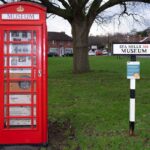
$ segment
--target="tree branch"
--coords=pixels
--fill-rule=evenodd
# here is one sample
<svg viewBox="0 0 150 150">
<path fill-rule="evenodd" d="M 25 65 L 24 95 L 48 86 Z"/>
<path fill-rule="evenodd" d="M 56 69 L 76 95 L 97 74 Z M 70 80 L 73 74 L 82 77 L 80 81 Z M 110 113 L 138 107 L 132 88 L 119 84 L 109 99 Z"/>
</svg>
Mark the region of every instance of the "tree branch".
<svg viewBox="0 0 150 150">
<path fill-rule="evenodd" d="M 122 4 L 124 8 L 122 12 L 119 14 L 118 13 L 119 18 L 118 16 L 119 26 L 121 23 L 120 18 L 126 16 L 124 15 L 129 16 L 131 16 L 133 19 L 135 21 L 139 23 L 140 23 L 139 19 L 137 19 L 137 16 L 141 18 L 143 18 L 143 17 L 136 13 L 129 13 L 127 7 L 127 5 L 124 1 Z"/>
<path fill-rule="evenodd" d="M 92 24 L 94 20 L 97 15 L 96 13 L 99 8 L 101 3 L 102 3 L 103 0 L 94 0 L 90 7 L 89 11 L 87 15 L 87 18 L 89 22 L 89 24 Z"/>
<path fill-rule="evenodd" d="M 67 9 L 70 9 L 70 7 L 68 3 L 64 0 L 57 0 L 61 2 L 63 6 Z"/>
<path fill-rule="evenodd" d="M 77 1 L 75 0 L 68 0 L 69 3 L 72 8 L 75 8 L 77 5 Z"/>
<path fill-rule="evenodd" d="M 98 24 L 102 24 L 100 25 L 104 24 L 103 25 L 108 23 L 108 22 L 110 23 L 113 19 L 117 19 L 118 21 L 118 28 L 121 23 L 121 17 L 125 17 L 123 18 L 128 17 L 132 17 L 132 18 L 134 21 L 139 23 L 140 24 L 141 24 L 140 20 L 145 18 L 136 13 L 133 13 L 129 12 L 127 5 L 127 3 L 123 2 L 122 2 L 121 6 L 123 6 L 123 9 L 121 13 L 116 13 L 112 15 L 108 16 L 104 16 L 104 17 L 101 15 L 100 14 L 96 16 L 95 22 Z"/>
<path fill-rule="evenodd" d="M 91 5 L 90 9 L 89 10 L 89 15 L 91 15 L 97 11 L 98 8 L 99 10 L 100 5 L 103 0 L 94 0 L 92 4 Z"/>
<path fill-rule="evenodd" d="M 68 9 L 64 9 L 57 7 L 54 5 L 56 3 L 53 3 L 47 0 L 40 0 L 45 7 L 47 8 L 47 12 L 50 13 L 52 13 L 59 16 L 64 18 L 65 19 L 70 20 L 71 18 L 70 10 Z"/>
<path fill-rule="evenodd" d="M 5 0 L 1 0 L 2 3 L 6 4 L 7 2 Z"/>
<path fill-rule="evenodd" d="M 97 15 L 101 12 L 107 9 L 116 5 L 121 4 L 127 2 L 137 2 L 150 3 L 150 0 L 109 0 L 109 1 L 105 3 L 105 4 L 100 7 L 99 8 L 96 13 Z"/>
<path fill-rule="evenodd" d="M 118 4 L 124 5 L 124 12 L 121 13 L 125 13 L 127 8 L 126 4 L 124 3 L 127 2 L 137 2 L 150 3 L 150 0 L 110 0 L 108 1 L 102 5 L 100 5 L 102 2 L 102 0 L 94 0 L 94 1 L 91 6 L 87 15 L 87 19 L 88 19 L 90 24 L 92 24 L 98 14 L 99 14 L 105 10 L 112 7 L 116 5 L 120 5 Z"/>
<path fill-rule="evenodd" d="M 82 9 L 86 7 L 84 6 L 90 1 L 88 0 L 83 0 L 80 5 L 82 6 L 80 6 Z"/>
</svg>

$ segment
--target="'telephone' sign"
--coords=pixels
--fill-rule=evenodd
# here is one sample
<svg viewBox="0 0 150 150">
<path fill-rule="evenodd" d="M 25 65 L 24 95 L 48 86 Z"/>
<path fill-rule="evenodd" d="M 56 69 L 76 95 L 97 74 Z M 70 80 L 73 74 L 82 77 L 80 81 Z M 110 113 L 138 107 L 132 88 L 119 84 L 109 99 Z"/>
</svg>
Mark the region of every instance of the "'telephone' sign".
<svg viewBox="0 0 150 150">
<path fill-rule="evenodd" d="M 150 44 L 145 44 L 139 43 L 133 44 L 133 43 L 131 44 L 113 44 L 113 54 L 118 55 L 150 55 Z"/>
</svg>

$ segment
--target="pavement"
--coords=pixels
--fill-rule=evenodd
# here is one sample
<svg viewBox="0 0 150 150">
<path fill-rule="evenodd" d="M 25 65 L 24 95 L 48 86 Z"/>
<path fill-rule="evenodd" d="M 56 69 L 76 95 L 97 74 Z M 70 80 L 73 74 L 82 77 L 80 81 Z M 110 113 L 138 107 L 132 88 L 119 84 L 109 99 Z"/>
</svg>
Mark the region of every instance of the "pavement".
<svg viewBox="0 0 150 150">
<path fill-rule="evenodd" d="M 21 145 L 15 145 L 13 146 L 0 146 L 0 150 L 46 150 L 46 148 L 42 148 L 39 146 L 35 146 Z"/>
</svg>

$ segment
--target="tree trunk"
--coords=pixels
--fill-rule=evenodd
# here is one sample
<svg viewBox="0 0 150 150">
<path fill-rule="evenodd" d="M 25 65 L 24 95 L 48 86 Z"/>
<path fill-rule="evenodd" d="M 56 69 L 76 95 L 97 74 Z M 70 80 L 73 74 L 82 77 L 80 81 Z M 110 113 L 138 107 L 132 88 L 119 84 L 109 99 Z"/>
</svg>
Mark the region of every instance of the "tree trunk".
<svg viewBox="0 0 150 150">
<path fill-rule="evenodd" d="M 89 29 L 86 23 L 86 21 L 82 21 L 76 20 L 78 21 L 74 21 L 71 25 L 72 25 L 73 44 L 74 55 L 73 58 L 73 72 L 76 73 L 82 73 L 89 72 L 90 70 L 88 55 L 88 39 Z"/>
</svg>

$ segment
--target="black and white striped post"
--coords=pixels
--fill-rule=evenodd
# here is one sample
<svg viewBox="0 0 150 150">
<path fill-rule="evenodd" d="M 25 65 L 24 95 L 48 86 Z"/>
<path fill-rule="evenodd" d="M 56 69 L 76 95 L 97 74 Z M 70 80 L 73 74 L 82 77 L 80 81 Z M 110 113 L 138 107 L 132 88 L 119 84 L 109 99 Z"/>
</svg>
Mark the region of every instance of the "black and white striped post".
<svg viewBox="0 0 150 150">
<path fill-rule="evenodd" d="M 135 121 L 135 93 L 136 83 L 136 79 L 134 78 L 132 79 L 130 79 L 130 103 L 129 118 L 129 135 L 133 136 L 134 135 Z M 134 61 L 132 62 L 136 61 L 136 55 L 131 55 L 131 61 Z"/>
<path fill-rule="evenodd" d="M 135 95 L 136 83 L 136 79 L 140 79 L 140 62 L 138 61 L 136 61 L 136 55 L 131 55 L 131 61 L 129 62 L 127 62 L 127 79 L 130 79 L 130 102 L 129 117 L 129 133 L 132 137 L 134 135 L 135 121 Z"/>
</svg>

